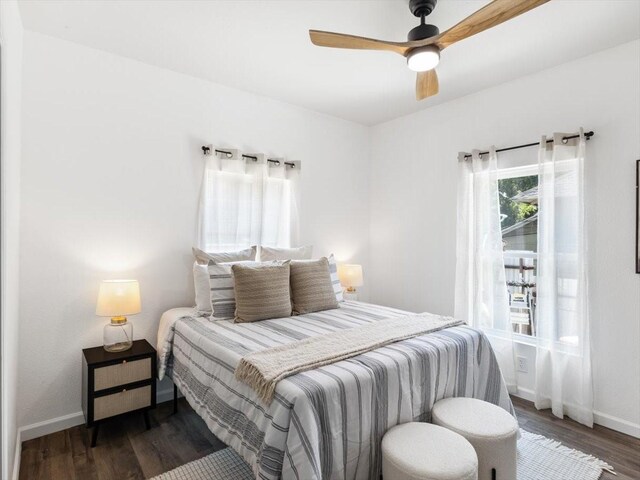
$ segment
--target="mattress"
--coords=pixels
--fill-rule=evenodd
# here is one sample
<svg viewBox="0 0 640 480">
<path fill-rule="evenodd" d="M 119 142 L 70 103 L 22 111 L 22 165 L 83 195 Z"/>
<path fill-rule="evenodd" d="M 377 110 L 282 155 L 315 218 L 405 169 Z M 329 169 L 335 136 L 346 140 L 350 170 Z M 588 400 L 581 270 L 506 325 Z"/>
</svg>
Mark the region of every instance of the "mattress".
<svg viewBox="0 0 640 480">
<path fill-rule="evenodd" d="M 238 324 L 228 321 L 210 321 L 206 318 L 196 317 L 191 309 L 176 309 L 166 312 L 161 320 L 158 338 L 159 376 L 169 375 L 191 405 L 217 437 L 238 452 L 251 466 L 258 479 L 364 479 L 379 478 L 381 467 L 380 441 L 385 432 L 394 425 L 412 421 L 429 421 L 432 406 L 439 399 L 456 396 L 479 398 L 497 405 L 515 414 L 492 349 L 484 333 L 467 326 L 459 326 L 395 343 L 349 359 L 291 376 L 278 383 L 274 400 L 267 406 L 251 388 L 235 379 L 234 370 L 241 358 L 251 352 L 342 329 L 351 328 L 386 318 L 407 315 L 405 311 L 359 302 L 345 301 L 336 309 L 293 317 Z"/>
</svg>

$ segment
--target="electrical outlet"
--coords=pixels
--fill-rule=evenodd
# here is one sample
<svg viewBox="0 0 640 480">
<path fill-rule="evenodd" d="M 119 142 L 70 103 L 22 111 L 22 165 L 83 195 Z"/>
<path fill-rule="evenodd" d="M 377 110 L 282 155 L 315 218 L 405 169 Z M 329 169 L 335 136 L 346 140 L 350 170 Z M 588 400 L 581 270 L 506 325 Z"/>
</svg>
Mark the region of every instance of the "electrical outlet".
<svg viewBox="0 0 640 480">
<path fill-rule="evenodd" d="M 518 357 L 517 358 L 517 370 L 520 372 L 527 373 L 528 371 L 528 365 L 527 358 L 525 357 L 520 356 Z"/>
</svg>

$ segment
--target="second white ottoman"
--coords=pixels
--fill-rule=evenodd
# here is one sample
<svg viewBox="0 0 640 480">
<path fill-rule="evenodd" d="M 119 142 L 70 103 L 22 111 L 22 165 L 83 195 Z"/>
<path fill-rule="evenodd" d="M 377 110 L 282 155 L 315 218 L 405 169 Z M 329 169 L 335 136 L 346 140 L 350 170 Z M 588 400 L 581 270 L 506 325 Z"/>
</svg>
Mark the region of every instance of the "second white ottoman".
<svg viewBox="0 0 640 480">
<path fill-rule="evenodd" d="M 478 461 L 473 447 L 464 437 L 442 427 L 426 423 L 411 422 L 395 426 L 386 432 L 382 441 L 382 464 L 383 480 L 477 480 L 477 471 Z"/>
<path fill-rule="evenodd" d="M 517 478 L 517 443 L 518 425 L 516 420 L 510 413 L 495 405 L 476 399 L 459 397 L 444 399 L 436 402 L 432 410 L 432 422 L 451 430 L 463 436 L 473 445 L 478 457 L 478 480 L 513 480 Z"/>
</svg>

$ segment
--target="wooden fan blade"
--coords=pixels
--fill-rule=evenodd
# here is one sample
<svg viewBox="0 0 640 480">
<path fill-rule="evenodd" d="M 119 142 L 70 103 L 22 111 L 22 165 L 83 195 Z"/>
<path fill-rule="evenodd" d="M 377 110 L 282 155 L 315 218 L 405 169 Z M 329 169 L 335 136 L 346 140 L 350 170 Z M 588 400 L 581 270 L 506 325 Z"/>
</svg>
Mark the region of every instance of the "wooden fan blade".
<svg viewBox="0 0 640 480">
<path fill-rule="evenodd" d="M 374 39 L 338 33 L 314 30 L 308 30 L 312 43 L 318 46 L 348 49 L 377 50 L 383 50 L 395 52 L 405 56 L 408 51 L 415 46 L 412 42 L 390 42 Z"/>
<path fill-rule="evenodd" d="M 440 35 L 436 43 L 441 49 L 445 48 L 454 43 L 469 37 L 500 24 L 537 7 L 549 1 L 550 0 L 494 0 L 462 21 L 457 24 Z"/>
<path fill-rule="evenodd" d="M 438 77 L 435 69 L 423 72 L 418 72 L 416 82 L 416 100 L 422 100 L 428 97 L 438 94 L 439 90 L 439 86 Z"/>
</svg>

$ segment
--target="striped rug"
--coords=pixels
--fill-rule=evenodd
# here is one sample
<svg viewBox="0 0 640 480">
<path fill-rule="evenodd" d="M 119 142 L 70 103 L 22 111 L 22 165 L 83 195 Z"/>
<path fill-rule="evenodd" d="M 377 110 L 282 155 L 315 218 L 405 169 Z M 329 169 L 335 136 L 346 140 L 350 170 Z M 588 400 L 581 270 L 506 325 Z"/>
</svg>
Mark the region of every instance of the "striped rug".
<svg viewBox="0 0 640 480">
<path fill-rule="evenodd" d="M 518 443 L 518 480 L 598 480 L 604 469 L 613 473 L 613 468 L 604 461 L 579 451 L 571 449 L 554 440 L 545 437 L 521 430 L 521 437 Z M 226 448 L 153 478 L 152 480 L 252 480 L 254 477 L 249 466 L 230 448 Z"/>
</svg>

